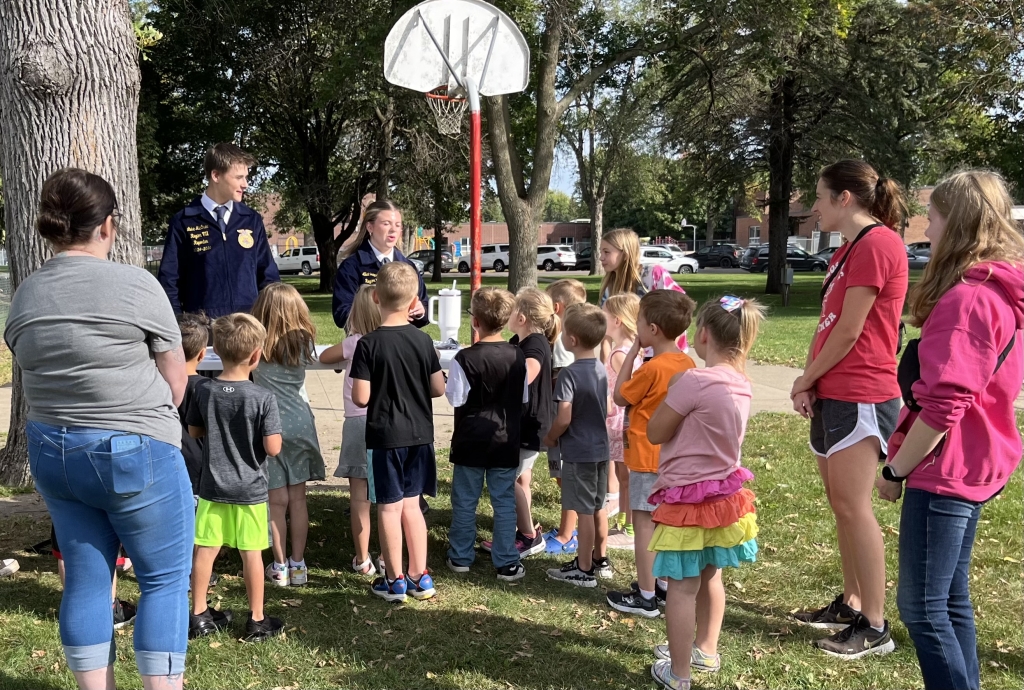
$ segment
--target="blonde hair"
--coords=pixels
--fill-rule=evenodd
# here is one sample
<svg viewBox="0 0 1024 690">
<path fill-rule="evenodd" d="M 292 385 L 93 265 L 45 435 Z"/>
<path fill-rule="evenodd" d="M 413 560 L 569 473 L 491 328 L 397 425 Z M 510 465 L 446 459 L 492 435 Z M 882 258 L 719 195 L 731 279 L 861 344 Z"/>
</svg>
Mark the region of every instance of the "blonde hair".
<svg viewBox="0 0 1024 690">
<path fill-rule="evenodd" d="M 515 311 L 523 315 L 533 330 L 544 333 L 549 343 L 553 345 L 560 332 L 560 325 L 558 317 L 555 313 L 552 298 L 545 292 L 533 287 L 527 287 L 520 290 L 516 296 L 515 303 Z"/>
<path fill-rule="evenodd" d="M 937 245 L 932 248 L 931 258 L 920 281 L 911 289 L 909 297 L 910 323 L 921 327 L 941 297 L 957 283 L 961 281 L 968 270 L 980 264 L 1000 261 L 1018 264 L 1024 262 L 1024 240 L 1012 217 L 1012 201 L 1002 177 L 998 173 L 982 170 L 968 170 L 952 174 L 939 183 L 932 192 L 930 202 L 946 221 L 946 228 Z"/>
<path fill-rule="evenodd" d="M 362 285 L 355 294 L 345 327 L 345 331 L 349 335 L 355 334 L 366 335 L 379 327 L 382 321 L 379 308 L 372 298 L 374 285 Z"/>
<path fill-rule="evenodd" d="M 722 351 L 723 355 L 740 371 L 744 371 L 747 357 L 757 336 L 760 324 L 765 318 L 766 308 L 755 300 L 730 297 L 706 300 L 697 313 L 696 320 L 697 329 L 705 328 L 709 336 Z M 738 300 L 738 304 L 730 311 L 722 304 L 726 300 Z"/>
<path fill-rule="evenodd" d="M 601 239 L 622 253 L 620 264 L 612 270 L 607 272 L 602 281 L 599 294 L 604 295 L 607 289 L 608 296 L 629 292 L 635 293 L 643 288 L 640 263 L 640 244 L 638 234 L 627 228 L 620 228 L 610 232 Z"/>
<path fill-rule="evenodd" d="M 576 338 L 579 346 L 590 351 L 600 345 L 605 336 L 607 329 L 607 320 L 603 311 L 595 305 L 584 303 L 572 305 L 567 309 L 563 324 L 565 333 Z"/>
<path fill-rule="evenodd" d="M 620 293 L 609 297 L 605 302 L 604 307 L 614 317 L 619 319 L 623 328 L 631 339 L 635 339 L 637 334 L 637 320 L 639 312 L 640 298 L 634 293 Z"/>
<path fill-rule="evenodd" d="M 551 283 L 547 286 L 545 291 L 550 295 L 553 302 L 562 304 L 564 308 L 587 302 L 586 286 L 580 281 L 575 279 L 561 279 Z"/>
<path fill-rule="evenodd" d="M 647 323 L 658 326 L 664 336 L 673 340 L 677 338 L 689 328 L 695 308 L 695 302 L 685 294 L 674 290 L 658 289 L 647 293 L 639 302 L 639 316 L 644 318 Z"/>
<path fill-rule="evenodd" d="M 401 215 L 402 211 L 396 204 L 388 200 L 378 200 L 368 205 L 363 213 L 359 228 L 355 238 L 344 250 L 341 255 L 342 259 L 349 257 L 359 249 L 366 239 L 368 234 L 368 225 L 374 222 L 379 215 L 385 211 L 392 211 Z"/>
<path fill-rule="evenodd" d="M 391 261 L 381 268 L 376 277 L 375 289 L 380 306 L 385 309 L 394 310 L 408 305 L 417 294 L 419 286 L 419 279 L 414 269 L 409 264 L 399 261 Z"/>
<path fill-rule="evenodd" d="M 233 365 L 243 363 L 258 349 L 264 347 L 267 333 L 263 325 L 253 315 L 242 313 L 234 313 L 217 318 L 213 324 L 214 350 L 224 363 Z"/>
<path fill-rule="evenodd" d="M 291 285 L 284 283 L 271 283 L 261 290 L 251 313 L 264 327 L 266 331 L 263 359 L 269 362 L 291 367 L 301 366 L 305 360 L 314 360 L 316 332 L 307 306 L 298 291 Z"/>
<path fill-rule="evenodd" d="M 515 298 L 509 291 L 495 287 L 484 287 L 474 292 L 471 299 L 471 315 L 477 319 L 482 329 L 488 335 L 500 332 L 508 322 L 514 307 Z"/>
</svg>

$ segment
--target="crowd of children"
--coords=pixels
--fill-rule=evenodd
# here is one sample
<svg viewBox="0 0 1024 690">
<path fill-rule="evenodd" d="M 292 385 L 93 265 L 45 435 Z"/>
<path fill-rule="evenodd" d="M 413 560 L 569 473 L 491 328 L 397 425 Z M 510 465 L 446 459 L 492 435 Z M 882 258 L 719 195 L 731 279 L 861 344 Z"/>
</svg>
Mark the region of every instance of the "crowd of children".
<svg viewBox="0 0 1024 690">
<path fill-rule="evenodd" d="M 753 476 L 740 465 L 740 450 L 752 393 L 742 369 L 763 313 L 754 301 L 728 297 L 704 304 L 697 315 L 694 347 L 707 365 L 703 370 L 677 345 L 691 324 L 696 304 L 679 289 L 644 290 L 636 270 L 626 272 L 635 280 L 612 281 L 602 293 L 602 306 L 587 304 L 584 284 L 570 279 L 513 294 L 494 287 L 474 292 L 469 311 L 477 343 L 456 353 L 445 375 L 431 339 L 407 321 L 419 281 L 409 265 L 393 261 L 382 268 L 374 285 L 360 288 L 348 318 L 345 340 L 319 354 L 320 361 L 346 370 L 341 453 L 335 475 L 349 479 L 354 572 L 373 577 L 370 591 L 388 601 L 431 598 L 437 592 L 427 565 L 427 531 L 419 497 L 437 494 L 432 398 L 445 395 L 453 407 L 451 518 L 445 563 L 456 574 L 471 570 L 478 546 L 489 554 L 499 580 L 512 582 L 526 576 L 523 560 L 537 553 L 572 556 L 563 566 L 547 570 L 549 579 L 588 588 L 614 575 L 608 548 L 633 548 L 638 574 L 629 591 L 607 593 L 607 602 L 614 610 L 654 618 L 666 611 L 669 644 L 656 647 L 652 676 L 666 688 L 688 688 L 690 670 L 718 670 L 717 641 L 725 608 L 720 569 L 754 559 L 757 549 L 753 494 L 742 485 Z M 263 582 L 295 587 L 308 581 L 303 554 L 309 529 L 305 482 L 324 478 L 325 468 L 303 382 L 305 366 L 315 358 L 315 329 L 300 295 L 290 285 L 274 284 L 263 290 L 251 314 L 231 314 L 210 323 L 199 314 L 180 320 L 190 379 L 182 407 L 183 447 L 197 503 L 190 637 L 207 635 L 232 625 L 233 615 L 207 605 L 215 557 L 224 546 L 240 551 L 250 611 L 245 626 L 246 639 L 261 640 L 280 633 L 284 622 L 263 613 Z M 561 523 L 544 534 L 532 515 L 531 487 L 534 464 L 544 450 L 561 494 Z M 486 483 L 493 511 L 493 539 L 477 543 L 477 508 Z M 213 379 L 197 374 L 210 330 L 223 370 Z M 627 240 L 601 253 L 606 262 L 634 263 Z M 372 560 L 371 505 L 376 503 L 380 561 Z M 273 558 L 264 571 L 261 551 L 270 547 Z"/>
</svg>

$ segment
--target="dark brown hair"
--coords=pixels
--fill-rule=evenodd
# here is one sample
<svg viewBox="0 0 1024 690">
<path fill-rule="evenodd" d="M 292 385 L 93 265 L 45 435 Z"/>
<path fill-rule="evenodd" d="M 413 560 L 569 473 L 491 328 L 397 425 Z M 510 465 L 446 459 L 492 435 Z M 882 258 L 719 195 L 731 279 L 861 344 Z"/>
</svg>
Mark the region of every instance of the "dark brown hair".
<svg viewBox="0 0 1024 690">
<path fill-rule="evenodd" d="M 36 226 L 39 233 L 42 237 L 56 247 L 67 247 L 85 243 L 90 240 L 96 228 L 112 215 L 117 206 L 117 200 L 112 186 L 102 177 L 78 168 L 64 168 L 51 174 L 43 184 Z"/>
<path fill-rule="evenodd" d="M 565 333 L 572 337 L 575 337 L 579 346 L 588 350 L 596 348 L 604 340 L 607 329 L 607 319 L 601 308 L 593 304 L 579 303 L 567 308 L 563 326 Z"/>
<path fill-rule="evenodd" d="M 210 340 L 210 333 L 211 322 L 204 312 L 200 312 L 182 314 L 178 321 L 184 355 L 187 361 L 195 359 L 207 346 Z"/>
<path fill-rule="evenodd" d="M 226 173 L 236 164 L 244 164 L 248 169 L 256 164 L 256 159 L 239 147 L 231 143 L 218 143 L 208 150 L 205 157 L 204 167 L 207 179 L 211 179 L 211 173 L 215 171 L 222 174 Z"/>
<path fill-rule="evenodd" d="M 864 209 L 891 229 L 898 230 L 909 215 L 909 209 L 902 189 L 896 181 L 880 176 L 875 169 L 864 161 L 845 158 L 822 169 L 819 175 L 835 199 L 844 191 L 848 191 Z"/>
<path fill-rule="evenodd" d="M 640 299 L 639 316 L 649 324 L 658 326 L 664 336 L 673 340 L 677 338 L 687 330 L 691 323 L 696 304 L 692 299 L 685 294 L 674 290 L 662 289 L 650 291 Z"/>
<path fill-rule="evenodd" d="M 509 291 L 495 287 L 483 287 L 474 292 L 471 299 L 471 315 L 477 319 L 484 335 L 490 335 L 501 331 L 508 322 L 515 303 L 515 298 Z"/>
</svg>

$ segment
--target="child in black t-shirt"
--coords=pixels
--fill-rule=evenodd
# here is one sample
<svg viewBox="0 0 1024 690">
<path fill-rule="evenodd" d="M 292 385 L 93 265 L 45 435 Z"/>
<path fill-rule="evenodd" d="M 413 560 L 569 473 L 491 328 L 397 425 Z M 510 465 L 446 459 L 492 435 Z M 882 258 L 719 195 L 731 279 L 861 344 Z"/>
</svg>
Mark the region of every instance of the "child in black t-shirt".
<svg viewBox="0 0 1024 690">
<path fill-rule="evenodd" d="M 404 262 L 389 262 L 377 273 L 373 299 L 381 310 L 381 327 L 359 339 L 349 372 L 352 382 L 352 401 L 357 407 L 367 407 L 366 442 L 372 475 L 371 500 L 378 504 L 378 523 L 386 571 L 370 585 L 372 592 L 388 601 L 404 602 L 407 593 L 417 599 L 427 599 L 435 595 L 433 581 L 427 570 L 427 530 L 419 502 L 420 494 L 436 495 L 436 470 L 433 446 L 434 435 L 431 398 L 444 395 L 445 384 L 438 357 L 430 337 L 409 324 L 408 313 L 418 299 L 419 278 L 412 267 Z M 403 524 L 409 556 L 408 570 L 402 569 Z"/>
<path fill-rule="evenodd" d="M 455 409 L 450 459 L 454 466 L 452 485 L 452 523 L 449 532 L 448 567 L 456 573 L 468 572 L 473 561 L 476 535 L 476 512 L 486 477 L 494 518 L 494 534 L 490 552 L 499 580 L 514 581 L 526 576 L 516 542 L 516 504 L 514 487 L 520 455 L 520 429 L 523 406 L 528 400 L 526 362 L 522 349 L 502 339 L 502 330 L 512 312 L 515 297 L 507 291 L 497 288 L 482 288 L 473 293 L 470 312 L 473 327 L 480 339 L 475 345 L 456 354 L 450 366 L 445 394 Z"/>
<path fill-rule="evenodd" d="M 249 314 L 235 313 L 217 319 L 213 324 L 214 350 L 223 362 L 223 370 L 216 379 L 204 379 L 196 387 L 186 419 L 192 438 L 204 438 L 204 461 L 200 480 L 195 539 L 196 548 L 192 576 L 193 605 L 189 623 L 189 638 L 215 633 L 231 623 L 230 612 L 209 610 L 206 598 L 214 561 L 223 546 L 239 549 L 242 559 L 249 609 L 245 639 L 251 641 L 264 640 L 283 632 L 283 620 L 264 615 L 264 579 L 262 551 L 269 547 L 267 457 L 282 452 L 281 423 L 275 395 L 248 380 L 260 360 L 267 330 Z"/>
<path fill-rule="evenodd" d="M 198 498 L 199 492 L 199 484 L 203 461 L 203 452 L 202 439 L 193 439 L 188 432 L 187 415 L 193 399 L 196 385 L 205 378 L 198 373 L 197 368 L 205 357 L 207 344 L 210 337 L 210 322 L 206 315 L 201 313 L 184 313 L 179 320 L 179 327 L 182 337 L 182 347 L 186 361 L 187 385 L 182 401 L 178 408 L 179 417 L 182 427 L 182 451 L 192 488 L 193 495 Z"/>
</svg>

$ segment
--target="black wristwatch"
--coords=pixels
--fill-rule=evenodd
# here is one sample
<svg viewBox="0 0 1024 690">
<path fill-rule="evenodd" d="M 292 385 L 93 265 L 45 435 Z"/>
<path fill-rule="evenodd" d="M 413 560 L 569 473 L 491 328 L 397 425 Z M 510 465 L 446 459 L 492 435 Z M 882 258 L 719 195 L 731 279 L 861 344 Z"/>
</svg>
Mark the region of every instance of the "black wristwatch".
<svg viewBox="0 0 1024 690">
<path fill-rule="evenodd" d="M 897 483 L 901 484 L 905 481 L 906 477 L 897 476 L 892 470 L 891 465 L 885 464 L 881 472 L 881 475 L 883 479 L 889 482 Z"/>
</svg>

